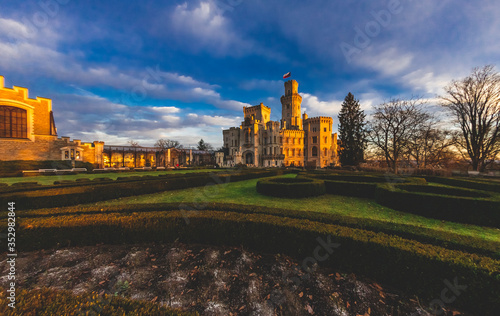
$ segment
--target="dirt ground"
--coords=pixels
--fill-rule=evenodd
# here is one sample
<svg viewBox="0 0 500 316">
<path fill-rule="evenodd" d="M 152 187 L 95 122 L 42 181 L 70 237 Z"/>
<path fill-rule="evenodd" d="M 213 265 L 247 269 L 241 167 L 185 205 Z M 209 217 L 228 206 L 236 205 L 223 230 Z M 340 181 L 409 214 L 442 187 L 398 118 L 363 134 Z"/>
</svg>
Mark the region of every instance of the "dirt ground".
<svg viewBox="0 0 500 316">
<path fill-rule="evenodd" d="M 93 291 L 124 296 L 134 299 L 151 301 L 188 311 L 197 311 L 202 315 L 373 315 L 433 315 L 427 311 L 430 302 L 420 302 L 415 298 L 404 297 L 393 290 L 368 280 L 316 267 L 309 272 L 304 271 L 297 261 L 286 256 L 253 253 L 240 248 L 175 243 L 169 244 L 103 245 L 88 247 L 74 247 L 56 250 L 44 250 L 19 254 L 16 266 L 17 288 L 35 288 L 46 287 L 69 290 L 77 294 Z M 0 286 L 7 287 L 7 263 L 4 259 L 0 264 Z M 439 315 L 471 315 L 452 310 L 446 310 Z"/>
</svg>

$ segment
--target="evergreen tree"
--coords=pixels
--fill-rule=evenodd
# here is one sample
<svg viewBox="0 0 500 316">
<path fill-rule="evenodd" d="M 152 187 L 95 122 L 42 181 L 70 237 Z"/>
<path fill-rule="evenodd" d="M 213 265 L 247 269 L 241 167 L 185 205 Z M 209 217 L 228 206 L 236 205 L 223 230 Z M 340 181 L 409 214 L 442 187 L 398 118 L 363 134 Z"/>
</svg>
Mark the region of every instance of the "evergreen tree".
<svg viewBox="0 0 500 316">
<path fill-rule="evenodd" d="M 202 138 L 198 143 L 197 146 L 197 148 L 198 150 L 211 151 L 213 150 L 213 148 L 210 144 L 205 142 Z"/>
<path fill-rule="evenodd" d="M 353 95 L 349 92 L 345 98 L 340 112 L 338 116 L 339 120 L 339 143 L 340 147 L 339 152 L 339 157 L 341 165 L 357 165 L 364 160 L 364 152 L 366 145 L 365 114 L 360 108 L 359 100 L 356 100 Z"/>
</svg>

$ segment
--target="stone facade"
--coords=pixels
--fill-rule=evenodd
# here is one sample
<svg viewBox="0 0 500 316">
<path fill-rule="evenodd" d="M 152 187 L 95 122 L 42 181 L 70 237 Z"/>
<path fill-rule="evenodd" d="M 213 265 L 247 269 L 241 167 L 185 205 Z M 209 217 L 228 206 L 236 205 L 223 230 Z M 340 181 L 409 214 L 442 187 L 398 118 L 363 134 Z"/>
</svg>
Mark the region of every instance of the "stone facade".
<svg viewBox="0 0 500 316">
<path fill-rule="evenodd" d="M 102 154 L 103 142 L 83 143 L 79 140 L 71 140 L 67 137 L 58 138 L 52 110 L 52 100 L 45 98 L 36 97 L 35 99 L 29 98 L 28 89 L 15 86 L 11 89 L 4 87 L 4 77 L 0 75 L 0 160 L 68 160 L 89 162 L 102 167 Z"/>
<path fill-rule="evenodd" d="M 0 76 L 0 161 L 17 160 L 33 160 L 37 161 L 56 160 L 82 161 L 92 163 L 96 168 L 117 167 L 139 168 L 144 167 L 169 167 L 203 165 L 215 165 L 213 153 L 209 152 L 187 149 L 170 148 L 163 150 L 154 147 L 105 145 L 103 141 L 95 141 L 91 143 L 83 143 L 79 140 L 72 140 L 68 137 L 62 137 L 58 138 L 52 110 L 52 100 L 38 97 L 31 99 L 28 95 L 28 89 L 14 86 L 12 89 L 4 87 L 4 77 Z"/>
<path fill-rule="evenodd" d="M 308 118 L 307 113 L 301 114 L 301 106 L 302 98 L 298 92 L 298 84 L 296 80 L 285 81 L 285 94 L 281 97 L 282 111 L 282 119 L 278 121 L 270 121 L 271 109 L 262 104 L 250 107 L 244 107 L 244 120 L 239 127 L 233 127 L 223 131 L 223 138 L 224 156 L 218 154 L 217 161 L 218 166 L 233 166 L 239 164 L 245 164 L 249 166 L 263 167 L 299 166 L 326 167 L 338 164 L 337 145 L 337 134 L 332 132 L 333 119 L 329 117 L 318 117 Z"/>
</svg>

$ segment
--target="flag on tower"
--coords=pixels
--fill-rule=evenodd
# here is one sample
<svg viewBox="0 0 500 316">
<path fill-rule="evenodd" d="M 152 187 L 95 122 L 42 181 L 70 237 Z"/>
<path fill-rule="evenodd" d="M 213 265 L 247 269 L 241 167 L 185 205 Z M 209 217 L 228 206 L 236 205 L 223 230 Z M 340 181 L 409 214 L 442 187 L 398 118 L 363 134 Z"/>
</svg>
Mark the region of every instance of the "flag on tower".
<svg viewBox="0 0 500 316">
<path fill-rule="evenodd" d="M 284 76 L 283 74 L 283 79 L 285 79 L 291 77 L 291 72 L 286 73 Z"/>
</svg>

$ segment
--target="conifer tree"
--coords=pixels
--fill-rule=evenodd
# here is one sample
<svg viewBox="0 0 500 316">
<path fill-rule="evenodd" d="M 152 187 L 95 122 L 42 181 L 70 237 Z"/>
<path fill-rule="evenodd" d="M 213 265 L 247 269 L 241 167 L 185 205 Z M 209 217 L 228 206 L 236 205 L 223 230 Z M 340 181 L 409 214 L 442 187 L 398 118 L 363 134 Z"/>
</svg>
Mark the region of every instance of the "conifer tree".
<svg viewBox="0 0 500 316">
<path fill-rule="evenodd" d="M 349 92 L 345 98 L 338 116 L 339 120 L 339 143 L 340 147 L 339 152 L 339 157 L 341 165 L 357 165 L 364 160 L 364 152 L 366 145 L 365 114 L 360 108 L 359 100 L 356 100 L 353 95 Z"/>
</svg>

